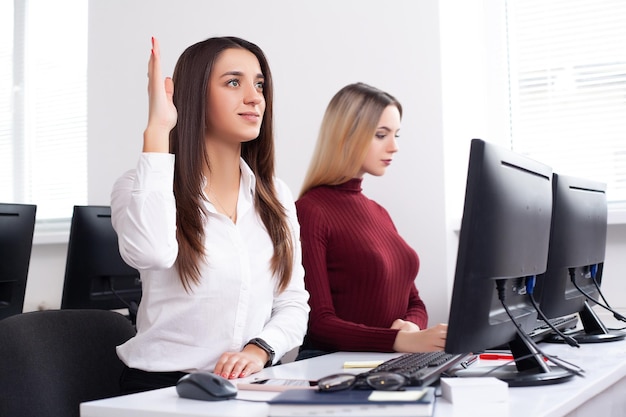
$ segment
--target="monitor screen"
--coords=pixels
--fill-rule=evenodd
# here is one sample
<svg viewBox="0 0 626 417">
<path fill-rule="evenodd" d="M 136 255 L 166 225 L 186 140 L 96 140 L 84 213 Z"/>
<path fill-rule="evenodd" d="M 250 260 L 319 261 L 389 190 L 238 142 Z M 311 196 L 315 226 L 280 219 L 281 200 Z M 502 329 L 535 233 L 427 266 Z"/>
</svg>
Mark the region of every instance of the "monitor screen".
<svg viewBox="0 0 626 417">
<path fill-rule="evenodd" d="M 22 313 L 23 309 L 26 285 L 31 254 L 36 212 L 36 205 L 0 203 L 0 319 L 17 314 Z"/>
<path fill-rule="evenodd" d="M 562 382 L 574 374 L 545 364 L 543 358 L 537 358 L 534 342 L 525 337 L 536 323 L 537 313 L 527 295 L 527 287 L 533 278 L 546 270 L 552 208 L 551 168 L 507 149 L 475 138 L 471 143 L 463 214 L 460 231 L 455 275 L 449 316 L 447 340 L 445 350 L 450 353 L 475 353 L 504 345 L 509 346 L 515 359 L 515 366 L 504 367 L 490 375 L 506 381 L 511 386 L 534 385 Z"/>
<path fill-rule="evenodd" d="M 134 322 L 136 311 L 141 298 L 142 290 L 139 272 L 125 263 L 119 252 L 117 236 L 111 224 L 111 211 L 109 206 L 74 206 L 69 239 L 63 292 L 61 305 L 61 309 L 104 309 L 109 310 L 128 309 L 130 319 Z"/>
<path fill-rule="evenodd" d="M 602 281 L 607 235 L 607 211 L 606 184 L 582 178 L 553 174 L 553 210 L 548 260 L 546 272 L 538 276 L 534 296 L 543 314 L 549 319 L 557 318 L 573 314 L 579 314 L 583 329 L 565 333 L 580 343 L 611 341 L 624 339 L 626 332 L 608 330 L 591 307 L 589 300 L 600 300 L 600 285 Z M 563 341 L 561 337 L 555 336 L 548 341 Z"/>
</svg>

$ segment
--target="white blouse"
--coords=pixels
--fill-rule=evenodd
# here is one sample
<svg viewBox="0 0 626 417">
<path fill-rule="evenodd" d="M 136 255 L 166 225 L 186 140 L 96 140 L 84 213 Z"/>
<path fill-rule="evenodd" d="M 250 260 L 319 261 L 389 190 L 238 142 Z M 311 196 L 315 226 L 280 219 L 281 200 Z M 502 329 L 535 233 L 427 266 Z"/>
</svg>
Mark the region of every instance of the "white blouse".
<svg viewBox="0 0 626 417">
<path fill-rule="evenodd" d="M 173 154 L 142 153 L 135 170 L 127 171 L 114 185 L 111 198 L 112 224 L 118 235 L 120 252 L 125 262 L 140 271 L 143 293 L 137 316 L 137 335 L 117 348 L 118 355 L 129 367 L 149 371 L 212 371 L 220 355 L 227 351 L 240 351 L 251 338 L 263 338 L 275 350 L 275 360 L 280 359 L 285 353 L 301 344 L 306 331 L 309 308 L 307 302 L 309 296 L 304 287 L 299 228 L 292 194 L 284 182 L 275 179 L 276 192 L 287 213 L 294 244 L 294 268 L 289 286 L 280 294 L 276 291 L 277 279 L 272 274 L 270 266 L 273 246 L 260 217 L 254 209 L 255 175 L 244 161 L 240 160 L 241 178 L 237 208 L 237 224 L 217 211 L 211 203 L 205 203 L 207 218 L 205 228 L 206 262 L 200 265 L 201 282 L 188 293 L 182 285 L 174 264 L 178 253 L 176 234 L 176 210 L 173 192 L 174 158 Z"/>
</svg>

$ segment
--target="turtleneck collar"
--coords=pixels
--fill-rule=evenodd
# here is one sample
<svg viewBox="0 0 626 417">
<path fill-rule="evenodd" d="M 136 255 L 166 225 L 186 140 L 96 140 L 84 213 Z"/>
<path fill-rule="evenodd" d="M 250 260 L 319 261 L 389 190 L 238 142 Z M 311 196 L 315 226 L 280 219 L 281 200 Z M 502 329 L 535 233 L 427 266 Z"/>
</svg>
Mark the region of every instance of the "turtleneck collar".
<svg viewBox="0 0 626 417">
<path fill-rule="evenodd" d="M 344 191 L 357 192 L 361 192 L 362 190 L 362 178 L 352 178 L 346 182 L 333 186 L 333 188 Z"/>
</svg>

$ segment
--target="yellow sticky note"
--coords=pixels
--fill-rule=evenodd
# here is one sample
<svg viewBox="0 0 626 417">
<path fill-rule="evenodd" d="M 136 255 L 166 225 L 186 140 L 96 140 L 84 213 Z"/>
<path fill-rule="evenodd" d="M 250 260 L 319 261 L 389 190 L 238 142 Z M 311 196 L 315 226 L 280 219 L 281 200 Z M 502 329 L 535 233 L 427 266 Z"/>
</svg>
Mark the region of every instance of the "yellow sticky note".
<svg viewBox="0 0 626 417">
<path fill-rule="evenodd" d="M 343 363 L 343 368 L 347 369 L 350 368 L 374 368 L 380 365 L 384 361 L 348 361 Z"/>
</svg>

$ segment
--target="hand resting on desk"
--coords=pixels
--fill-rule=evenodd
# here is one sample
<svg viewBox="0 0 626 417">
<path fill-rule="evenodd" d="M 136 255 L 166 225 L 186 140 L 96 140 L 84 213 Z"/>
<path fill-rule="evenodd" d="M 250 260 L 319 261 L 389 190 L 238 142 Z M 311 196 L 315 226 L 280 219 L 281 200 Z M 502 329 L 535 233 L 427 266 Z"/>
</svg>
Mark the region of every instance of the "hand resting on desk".
<svg viewBox="0 0 626 417">
<path fill-rule="evenodd" d="M 447 324 L 440 323 L 432 327 L 422 330 L 400 330 L 397 335 L 393 347 L 394 351 L 401 352 L 411 353 L 414 352 L 425 352 L 442 351 L 445 347 L 447 332 Z"/>
</svg>

